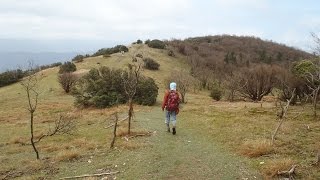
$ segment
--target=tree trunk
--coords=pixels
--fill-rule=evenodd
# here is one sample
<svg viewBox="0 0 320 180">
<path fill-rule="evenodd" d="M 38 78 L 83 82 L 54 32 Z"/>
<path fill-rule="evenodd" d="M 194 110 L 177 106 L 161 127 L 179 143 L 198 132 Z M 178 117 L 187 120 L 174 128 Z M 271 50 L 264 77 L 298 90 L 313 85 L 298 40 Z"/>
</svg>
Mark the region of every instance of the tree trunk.
<svg viewBox="0 0 320 180">
<path fill-rule="evenodd" d="M 313 103 L 313 108 L 314 118 L 318 117 L 317 116 L 317 100 L 319 89 L 318 87 L 317 90 L 316 88 L 314 92 Z"/>
<path fill-rule="evenodd" d="M 185 103 L 185 93 L 181 93 L 181 102 L 184 103 Z"/>
<path fill-rule="evenodd" d="M 318 165 L 320 162 L 320 151 L 319 149 L 316 157 L 316 164 Z"/>
<path fill-rule="evenodd" d="M 292 96 L 291 97 L 289 101 L 288 99 L 286 106 L 284 107 L 281 106 L 282 110 L 281 114 L 279 116 L 280 122 L 277 127 L 272 136 L 272 144 L 274 144 L 274 141 L 278 131 L 281 126 L 283 122 L 286 118 L 286 116 L 289 106 L 295 95 L 295 90 L 296 90 L 295 88 L 292 92 Z"/>
<path fill-rule="evenodd" d="M 41 159 L 39 157 L 39 153 L 35 145 L 34 141 L 34 137 L 33 124 L 33 114 L 32 109 L 30 113 L 31 115 L 30 119 L 30 123 L 31 137 L 31 144 L 36 154 L 37 159 Z"/>
<path fill-rule="evenodd" d="M 115 116 L 114 133 L 112 134 L 114 134 L 113 139 L 111 143 L 110 148 L 113 148 L 114 146 L 115 141 L 116 137 L 117 126 L 118 120 L 118 113 L 116 113 Z"/>
<path fill-rule="evenodd" d="M 128 114 L 129 118 L 128 123 L 128 134 L 130 134 L 131 126 L 131 121 L 133 114 L 133 101 L 131 97 L 129 100 L 129 110 Z"/>
</svg>

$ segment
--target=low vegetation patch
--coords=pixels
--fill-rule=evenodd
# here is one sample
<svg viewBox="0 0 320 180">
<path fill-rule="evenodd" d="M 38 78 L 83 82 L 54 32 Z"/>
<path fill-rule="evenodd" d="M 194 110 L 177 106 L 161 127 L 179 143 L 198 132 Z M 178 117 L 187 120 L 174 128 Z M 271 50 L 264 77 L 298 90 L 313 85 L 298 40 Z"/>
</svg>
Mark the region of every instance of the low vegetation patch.
<svg viewBox="0 0 320 180">
<path fill-rule="evenodd" d="M 56 157 L 55 160 L 60 162 L 61 161 L 71 161 L 79 159 L 81 157 L 79 152 L 76 150 L 63 150 L 59 152 Z"/>
<path fill-rule="evenodd" d="M 77 69 L 75 64 L 71 62 L 67 62 L 63 63 L 60 67 L 59 72 L 61 74 L 66 73 L 70 73 L 76 71 Z"/>
<path fill-rule="evenodd" d="M 283 171 L 287 171 L 296 163 L 291 159 L 284 158 L 282 159 L 273 160 L 265 162 L 266 163 L 262 165 L 262 172 L 266 178 L 270 178 L 275 177 L 278 173 L 279 172 Z"/>
<path fill-rule="evenodd" d="M 144 64 L 144 68 L 151 70 L 158 70 L 160 66 L 160 64 L 153 59 L 151 58 L 147 58 L 143 59 Z"/>
<path fill-rule="evenodd" d="M 126 46 L 122 45 L 117 45 L 117 46 L 110 48 L 104 48 L 100 49 L 95 53 L 91 56 L 93 57 L 103 55 L 108 55 L 120 52 L 128 52 L 129 50 Z"/>
<path fill-rule="evenodd" d="M 159 49 L 165 49 L 166 46 L 164 42 L 157 39 L 153 39 L 155 40 L 151 40 L 151 41 L 146 43 L 149 47 Z"/>
<path fill-rule="evenodd" d="M 243 143 L 240 148 L 240 150 L 239 150 L 241 154 L 252 158 L 253 157 L 257 157 L 271 153 L 273 149 L 271 144 L 270 140 L 262 139 L 258 139 L 260 140 L 248 140 Z"/>
<path fill-rule="evenodd" d="M 88 107 L 92 106 L 100 108 L 110 107 L 116 104 L 123 104 L 127 102 L 126 94 L 124 88 L 123 82 L 123 78 L 127 78 L 127 72 L 122 70 L 118 70 L 110 69 L 107 67 L 102 67 L 99 69 L 91 69 L 89 73 L 81 78 L 76 84 L 73 90 L 73 96 L 75 97 L 75 101 L 76 105 L 84 107 Z M 146 105 L 152 105 L 156 102 L 156 98 L 158 94 L 158 88 L 153 79 L 141 76 L 138 82 L 137 91 L 136 95 L 133 97 L 133 101 L 139 104 Z"/>
</svg>

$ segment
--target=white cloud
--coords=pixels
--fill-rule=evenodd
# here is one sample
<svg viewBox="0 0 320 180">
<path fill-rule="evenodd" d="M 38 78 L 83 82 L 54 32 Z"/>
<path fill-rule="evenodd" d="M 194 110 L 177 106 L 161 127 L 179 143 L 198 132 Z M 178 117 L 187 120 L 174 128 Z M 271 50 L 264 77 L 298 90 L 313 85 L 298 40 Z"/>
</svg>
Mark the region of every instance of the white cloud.
<svg viewBox="0 0 320 180">
<path fill-rule="evenodd" d="M 1 2 L 0 13 L 0 37 L 13 38 L 66 38 L 70 37 L 77 38 L 106 38 L 118 34 L 118 31 L 129 33 L 132 31 L 140 31 L 147 32 L 151 30 L 156 30 L 160 27 L 158 25 L 164 22 L 172 23 L 171 18 L 179 15 L 179 13 L 183 14 L 189 7 L 189 0 L 179 0 L 175 1 L 165 0 L 156 0 L 150 1 L 146 0 L 138 1 L 130 1 L 124 0 L 114 1 L 94 0 L 90 1 L 82 0 L 52 0 L 38 1 L 34 0 L 24 1 L 7 1 Z"/>
<path fill-rule="evenodd" d="M 305 13 L 305 8 L 299 11 L 293 10 L 294 5 L 299 6 L 293 2 L 283 3 L 273 0 L 214 0 L 210 1 L 202 0 L 127 0 L 37 0 L 0 0 L 0 38 L 51 40 L 61 39 L 62 40 L 74 39 L 85 40 L 102 40 L 125 41 L 140 38 L 183 38 L 193 36 L 221 34 L 252 35 L 271 40 L 298 44 L 305 40 L 304 36 L 305 30 L 309 31 L 320 24 L 320 16 L 316 7 L 312 13 Z M 289 30 L 294 30 L 294 33 L 290 33 Z"/>
</svg>

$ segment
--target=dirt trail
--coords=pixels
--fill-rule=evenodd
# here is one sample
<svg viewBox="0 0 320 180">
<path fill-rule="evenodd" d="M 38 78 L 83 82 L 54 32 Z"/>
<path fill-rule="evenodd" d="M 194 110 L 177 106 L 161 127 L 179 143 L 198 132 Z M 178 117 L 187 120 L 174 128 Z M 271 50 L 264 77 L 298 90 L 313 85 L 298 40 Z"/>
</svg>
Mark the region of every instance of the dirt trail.
<svg viewBox="0 0 320 180">
<path fill-rule="evenodd" d="M 245 160 L 240 157 L 233 155 L 217 145 L 211 140 L 205 137 L 200 136 L 197 132 L 202 131 L 196 127 L 190 127 L 188 124 L 188 119 L 182 115 L 178 117 L 177 134 L 175 136 L 170 133 L 166 132 L 164 121 L 164 115 L 159 107 L 155 107 L 149 112 L 142 112 L 136 113 L 136 125 L 143 127 L 148 127 L 149 130 L 156 133 L 154 135 L 145 139 L 152 146 L 136 150 L 129 154 L 120 157 L 124 162 L 126 158 L 130 162 L 122 174 L 121 172 L 120 178 L 129 179 L 131 178 L 136 179 L 262 179 L 257 172 L 245 164 Z"/>
</svg>

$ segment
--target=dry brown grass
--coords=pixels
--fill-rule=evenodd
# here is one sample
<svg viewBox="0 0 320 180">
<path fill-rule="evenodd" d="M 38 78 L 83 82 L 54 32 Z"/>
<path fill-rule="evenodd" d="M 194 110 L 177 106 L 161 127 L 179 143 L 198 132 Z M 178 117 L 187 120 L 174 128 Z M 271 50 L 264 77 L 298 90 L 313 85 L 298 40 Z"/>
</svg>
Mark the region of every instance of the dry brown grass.
<svg viewBox="0 0 320 180">
<path fill-rule="evenodd" d="M 25 166 L 25 168 L 28 173 L 32 173 L 40 170 L 44 168 L 45 166 L 43 161 L 37 160 L 24 160 L 26 161 L 22 161 L 23 166 Z"/>
<path fill-rule="evenodd" d="M 125 126 L 119 126 L 118 128 L 117 126 L 117 131 L 116 135 L 119 137 L 122 137 L 128 135 L 128 128 Z"/>
<path fill-rule="evenodd" d="M 60 150 L 62 148 L 61 145 L 62 144 L 54 144 L 50 143 L 50 144 L 43 145 L 40 147 L 41 149 L 42 150 L 49 153 L 52 152 L 54 152 Z"/>
<path fill-rule="evenodd" d="M 28 139 L 24 137 L 14 137 L 10 139 L 8 143 L 9 144 L 15 144 L 26 145 L 28 143 Z"/>
<path fill-rule="evenodd" d="M 93 141 L 90 141 L 85 138 L 81 138 L 73 140 L 70 144 L 75 147 L 78 148 L 84 149 L 87 150 L 93 150 L 97 148 L 98 145 L 99 144 Z"/>
<path fill-rule="evenodd" d="M 271 161 L 265 163 L 261 170 L 265 178 L 271 178 L 276 176 L 279 171 L 287 171 L 296 163 L 293 160 L 284 158 L 284 159 L 271 160 Z"/>
<path fill-rule="evenodd" d="M 251 157 L 257 157 L 271 153 L 273 149 L 272 145 L 270 141 L 270 140 L 263 139 L 260 139 L 256 140 L 248 140 L 246 141 L 241 145 L 239 150 L 240 154 L 253 158 Z"/>
<path fill-rule="evenodd" d="M 55 158 L 55 160 L 60 162 L 63 161 L 71 161 L 79 159 L 81 157 L 80 153 L 76 150 L 62 150 L 62 152 L 61 150 Z"/>
</svg>

